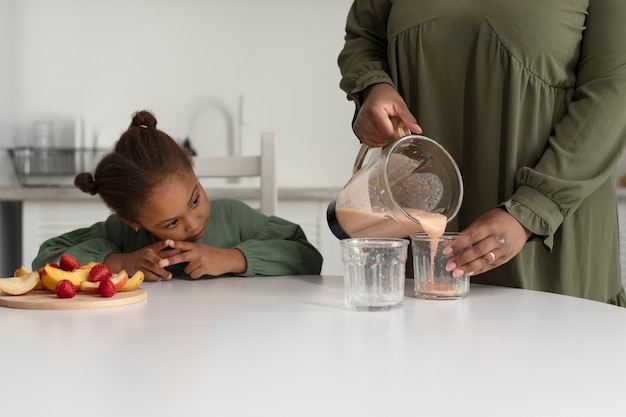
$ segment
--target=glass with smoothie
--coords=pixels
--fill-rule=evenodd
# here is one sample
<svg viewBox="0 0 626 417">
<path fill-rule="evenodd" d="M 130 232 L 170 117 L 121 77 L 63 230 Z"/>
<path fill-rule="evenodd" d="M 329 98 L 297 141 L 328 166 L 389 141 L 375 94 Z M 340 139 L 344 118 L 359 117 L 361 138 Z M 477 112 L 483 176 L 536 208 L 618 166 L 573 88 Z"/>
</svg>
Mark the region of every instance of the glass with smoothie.
<svg viewBox="0 0 626 417">
<path fill-rule="evenodd" d="M 447 232 L 439 236 L 432 236 L 425 233 L 416 233 L 411 235 L 414 271 L 414 291 L 417 298 L 446 300 L 447 299 L 458 299 L 467 297 L 469 293 L 469 276 L 454 277 L 451 271 L 447 271 L 445 267 L 450 255 L 443 255 L 443 249 L 446 244 L 457 237 L 458 233 Z"/>
</svg>

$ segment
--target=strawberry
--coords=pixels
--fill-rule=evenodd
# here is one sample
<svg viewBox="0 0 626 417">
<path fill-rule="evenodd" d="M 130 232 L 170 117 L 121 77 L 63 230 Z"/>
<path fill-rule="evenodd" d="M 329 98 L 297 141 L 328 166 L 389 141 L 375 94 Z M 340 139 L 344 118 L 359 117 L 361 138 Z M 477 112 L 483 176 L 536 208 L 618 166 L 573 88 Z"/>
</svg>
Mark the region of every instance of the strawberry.
<svg viewBox="0 0 626 417">
<path fill-rule="evenodd" d="M 100 281 L 99 288 L 99 292 L 101 297 L 112 297 L 115 293 L 116 292 L 114 283 L 108 278 L 105 278 Z"/>
<path fill-rule="evenodd" d="M 59 281 L 56 287 L 55 294 L 60 298 L 70 298 L 74 297 L 76 293 L 76 289 L 73 283 L 66 279 L 62 279 L 64 280 Z"/>
<path fill-rule="evenodd" d="M 81 265 L 79 261 L 74 257 L 71 255 L 67 254 L 63 254 L 60 258 L 59 263 L 60 268 L 65 271 L 69 271 L 70 272 L 80 267 Z"/>
<path fill-rule="evenodd" d="M 89 273 L 88 280 L 92 282 L 97 282 L 101 281 L 106 278 L 111 278 L 112 274 L 111 269 L 107 265 L 101 264 L 97 264 L 91 269 Z"/>
<path fill-rule="evenodd" d="M 53 267 L 57 269 L 61 269 L 59 265 L 56 263 L 51 263 L 49 264 L 52 268 Z"/>
</svg>

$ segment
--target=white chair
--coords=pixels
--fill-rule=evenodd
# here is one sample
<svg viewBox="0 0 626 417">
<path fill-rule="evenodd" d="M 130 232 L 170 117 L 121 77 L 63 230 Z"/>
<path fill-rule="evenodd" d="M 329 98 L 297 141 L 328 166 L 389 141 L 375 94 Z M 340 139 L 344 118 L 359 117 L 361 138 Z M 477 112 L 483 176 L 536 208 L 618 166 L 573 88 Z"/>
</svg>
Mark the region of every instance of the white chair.
<svg viewBox="0 0 626 417">
<path fill-rule="evenodd" d="M 260 204 L 259 212 L 269 216 L 275 215 L 277 203 L 276 168 L 275 169 L 276 135 L 273 131 L 261 134 L 261 147 L 259 155 L 249 156 L 198 156 L 194 156 L 194 169 L 198 178 L 227 178 L 260 177 L 259 198 Z"/>
</svg>

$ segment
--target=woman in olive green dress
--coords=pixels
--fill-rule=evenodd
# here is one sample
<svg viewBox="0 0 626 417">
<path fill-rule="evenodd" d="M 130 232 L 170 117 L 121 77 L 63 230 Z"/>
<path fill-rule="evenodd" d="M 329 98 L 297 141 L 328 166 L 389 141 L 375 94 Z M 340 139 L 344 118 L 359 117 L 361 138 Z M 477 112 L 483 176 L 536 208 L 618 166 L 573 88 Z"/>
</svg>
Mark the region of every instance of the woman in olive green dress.
<svg viewBox="0 0 626 417">
<path fill-rule="evenodd" d="M 554 292 L 626 306 L 621 277 L 616 189 L 616 168 L 626 144 L 626 0 L 575 0 L 564 2 L 537 0 L 478 1 L 474 0 L 356 0 L 349 11 L 344 48 L 340 53 L 341 87 L 357 105 L 353 128 L 362 143 L 380 147 L 395 137 L 391 117 L 397 117 L 407 129 L 433 138 L 446 148 L 457 162 L 464 180 L 465 196 L 461 210 L 447 229 L 461 231 L 460 237 L 449 247 L 454 254 L 447 266 L 456 274 L 469 273 L 475 282 Z"/>
</svg>

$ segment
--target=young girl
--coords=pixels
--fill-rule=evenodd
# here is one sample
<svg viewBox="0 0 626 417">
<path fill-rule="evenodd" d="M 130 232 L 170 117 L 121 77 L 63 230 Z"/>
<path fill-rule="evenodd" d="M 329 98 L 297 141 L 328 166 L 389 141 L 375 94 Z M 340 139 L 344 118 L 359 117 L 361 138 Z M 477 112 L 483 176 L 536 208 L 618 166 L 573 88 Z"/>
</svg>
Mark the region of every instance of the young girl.
<svg viewBox="0 0 626 417">
<path fill-rule="evenodd" d="M 94 173 L 79 173 L 75 179 L 75 185 L 83 191 L 92 195 L 98 194 L 114 214 L 105 221 L 52 238 L 44 242 L 32 264 L 33 270 L 58 260 L 61 254 L 68 253 L 74 256 L 83 264 L 93 261 L 106 264 L 114 271 L 125 269 L 130 275 L 140 269 L 149 281 L 169 280 L 174 276 L 187 276 L 193 278 L 231 274 L 242 276 L 320 274 L 323 256 L 308 242 L 300 226 L 275 216 L 265 216 L 242 202 L 228 199 L 208 200 L 205 192 L 194 173 L 190 156 L 171 137 L 156 128 L 157 121 L 149 111 L 140 111 L 134 115 L 127 131 L 122 134 L 113 151 L 101 160 Z"/>
</svg>

